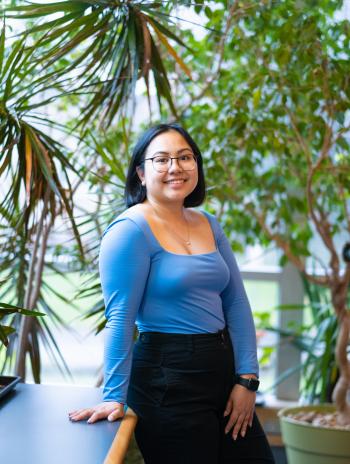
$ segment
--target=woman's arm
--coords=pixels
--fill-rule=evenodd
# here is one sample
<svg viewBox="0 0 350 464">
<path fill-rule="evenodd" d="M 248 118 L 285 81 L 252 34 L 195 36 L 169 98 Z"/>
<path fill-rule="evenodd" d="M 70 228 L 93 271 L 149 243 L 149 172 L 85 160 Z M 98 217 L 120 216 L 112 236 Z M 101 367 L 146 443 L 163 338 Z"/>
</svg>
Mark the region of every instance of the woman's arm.
<svg viewBox="0 0 350 464">
<path fill-rule="evenodd" d="M 104 375 L 103 403 L 90 407 L 73 411 L 69 413 L 70 420 L 77 421 L 87 419 L 91 423 L 107 418 L 112 421 L 124 415 L 123 403 L 125 405 L 131 367 L 134 327 L 136 316 L 141 303 L 148 275 L 150 263 L 150 253 L 147 241 L 143 233 L 133 221 L 127 218 L 120 218 L 106 229 L 100 246 L 99 263 L 100 277 L 105 305 L 105 311 L 107 322 L 105 330 Z"/>
<path fill-rule="evenodd" d="M 105 304 L 105 313 L 107 320 L 105 331 L 104 374 L 104 384 L 103 397 L 104 401 L 117 401 L 125 404 L 126 399 L 131 367 L 134 329 L 135 319 L 143 297 L 150 266 L 150 253 L 147 240 L 142 231 L 137 225 L 128 218 L 124 218 L 111 226 L 104 234 L 100 248 L 99 265 L 101 283 Z"/>
<path fill-rule="evenodd" d="M 235 374 L 239 374 L 243 376 L 258 376 L 258 366 L 255 327 L 249 302 L 244 288 L 242 279 L 233 253 L 230 245 L 219 223 L 217 221 L 217 240 L 219 250 L 229 269 L 230 274 L 229 281 L 227 285 L 221 294 L 223 309 L 233 347 L 235 363 Z M 226 434 L 232 429 L 231 435 L 235 441 L 239 433 L 244 438 L 248 426 L 252 425 L 255 406 L 256 394 L 240 385 L 235 384 L 230 394 L 225 407 L 224 416 L 228 416 L 228 420 L 224 430 Z"/>
<path fill-rule="evenodd" d="M 233 253 L 230 245 L 219 223 L 218 224 L 218 248 L 229 269 L 230 274 L 229 281 L 227 285 L 221 294 L 223 309 L 228 327 L 233 346 L 235 363 L 236 374 L 250 374 L 258 376 L 259 370 L 257 358 L 256 333 L 250 305 L 244 288 L 242 279 Z"/>
</svg>

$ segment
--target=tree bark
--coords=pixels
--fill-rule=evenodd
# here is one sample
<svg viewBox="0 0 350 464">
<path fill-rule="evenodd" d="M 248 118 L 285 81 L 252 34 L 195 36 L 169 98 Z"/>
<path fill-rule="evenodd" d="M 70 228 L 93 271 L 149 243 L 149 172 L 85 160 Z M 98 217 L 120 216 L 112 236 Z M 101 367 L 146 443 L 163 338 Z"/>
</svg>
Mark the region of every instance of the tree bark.
<svg viewBox="0 0 350 464">
<path fill-rule="evenodd" d="M 31 310 L 35 307 L 38 298 L 43 269 L 43 261 L 45 254 L 46 244 L 48 237 L 48 226 L 44 234 L 43 232 L 44 226 L 44 221 L 47 214 L 48 204 L 51 190 L 49 185 L 45 193 L 43 209 L 37 229 L 29 268 L 25 298 L 24 307 Z M 23 383 L 26 378 L 26 355 L 31 350 L 30 334 L 35 328 L 35 320 L 29 316 L 22 316 L 19 330 L 15 370 L 15 374 L 21 377 Z M 36 382 L 40 381 L 40 377 L 33 375 Z M 40 365 L 40 352 L 38 352 L 39 360 Z"/>
<path fill-rule="evenodd" d="M 336 361 L 339 368 L 340 375 L 333 392 L 332 399 L 336 406 L 338 413 L 338 423 L 341 425 L 350 425 L 350 406 L 347 400 L 347 394 L 350 387 L 350 363 L 347 356 L 347 347 L 349 342 L 350 328 L 350 315 L 346 308 L 346 302 L 348 287 L 346 280 L 342 282 L 342 285 L 335 285 L 332 289 L 332 299 L 336 313 L 338 318 L 339 330 L 336 347 Z"/>
</svg>

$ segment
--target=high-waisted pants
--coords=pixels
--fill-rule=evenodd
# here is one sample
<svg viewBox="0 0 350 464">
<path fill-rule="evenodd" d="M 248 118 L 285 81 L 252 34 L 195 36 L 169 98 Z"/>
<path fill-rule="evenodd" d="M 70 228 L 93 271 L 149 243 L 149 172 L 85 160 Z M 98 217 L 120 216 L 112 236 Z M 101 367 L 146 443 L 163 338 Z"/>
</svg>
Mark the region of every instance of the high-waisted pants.
<svg viewBox="0 0 350 464">
<path fill-rule="evenodd" d="M 223 417 L 226 404 L 234 384 L 234 365 L 232 345 L 227 328 L 216 333 L 204 334 L 179 334 L 148 332 L 140 333 L 134 346 L 132 367 L 127 400 L 128 405 L 135 411 L 139 418 L 135 431 L 135 437 L 146 464 L 233 464 L 248 463 L 253 464 L 274 463 L 272 453 L 263 430 L 255 413 L 252 428 L 248 426 L 246 435 L 243 439 L 239 434 L 235 442 L 232 437 L 232 430 L 226 435 L 224 430 L 230 416 Z"/>
</svg>

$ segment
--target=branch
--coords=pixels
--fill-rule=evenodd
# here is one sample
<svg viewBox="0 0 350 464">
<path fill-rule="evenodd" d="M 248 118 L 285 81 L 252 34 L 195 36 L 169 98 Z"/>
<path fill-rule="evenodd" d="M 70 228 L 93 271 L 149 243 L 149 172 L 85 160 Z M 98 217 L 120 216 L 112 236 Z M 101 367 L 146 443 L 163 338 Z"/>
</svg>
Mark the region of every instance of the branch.
<svg viewBox="0 0 350 464">
<path fill-rule="evenodd" d="M 289 244 L 285 241 L 281 235 L 272 232 L 267 225 L 266 219 L 264 215 L 257 212 L 254 208 L 247 205 L 248 208 L 252 214 L 257 220 L 260 226 L 270 240 L 274 241 L 277 245 L 285 254 L 291 263 L 293 263 L 295 266 L 309 281 L 318 285 L 326 286 L 329 285 L 330 279 L 328 275 L 324 276 L 315 276 L 307 272 L 305 263 L 300 257 L 295 255 L 292 251 Z"/>
<path fill-rule="evenodd" d="M 350 286 L 350 263 L 346 263 L 346 267 L 344 275 L 342 281 L 343 279 L 344 288 L 345 286 L 347 292 Z"/>
<path fill-rule="evenodd" d="M 333 130 L 331 126 L 326 123 L 326 129 L 320 155 L 316 163 L 313 166 L 311 153 L 303 137 L 298 128 L 296 119 L 290 110 L 286 105 L 286 111 L 290 118 L 291 124 L 296 134 L 298 142 L 306 156 L 309 170 L 306 188 L 306 195 L 309 214 L 313 221 L 320 236 L 331 255 L 330 266 L 336 275 L 339 273 L 339 258 L 334 245 L 330 231 L 331 227 L 327 217 L 324 212 L 319 210 L 320 218 L 317 217 L 315 210 L 315 204 L 312 192 L 312 185 L 313 177 L 320 167 L 325 158 L 329 155 L 329 152 L 334 142 L 332 142 Z M 330 99 L 328 81 L 325 74 L 325 79 L 323 84 L 324 95 Z M 329 112 L 328 116 L 333 115 L 333 104 L 327 105 Z M 323 61 L 323 69 L 325 73 L 327 63 Z"/>
<path fill-rule="evenodd" d="M 311 256 L 315 261 L 319 263 L 330 282 L 331 280 L 331 276 L 329 275 L 328 268 L 322 260 L 317 256 L 313 254 Z"/>
<path fill-rule="evenodd" d="M 347 357 L 347 349 L 350 331 L 350 314 L 344 313 L 339 321 L 339 332 L 336 347 L 336 358 L 340 373 L 340 377 L 338 380 L 332 395 L 332 398 L 336 405 L 339 412 L 339 416 L 338 421 L 342 424 L 348 424 L 350 415 L 350 407 L 347 401 L 347 394 L 350 383 L 350 363 Z"/>
<path fill-rule="evenodd" d="M 349 125 L 347 126 L 346 126 L 340 129 L 337 133 L 335 139 L 334 137 L 334 142 L 335 144 L 342 135 L 350 130 L 350 125 Z"/>
<path fill-rule="evenodd" d="M 320 217 L 317 217 L 315 209 L 316 207 L 312 190 L 312 182 L 314 176 L 321 166 L 322 163 L 329 154 L 330 149 L 332 146 L 332 139 L 333 131 L 331 126 L 326 123 L 326 130 L 319 158 L 315 164 L 312 163 L 312 156 L 305 140 L 298 128 L 296 118 L 289 108 L 286 106 L 286 111 L 290 118 L 291 124 L 296 135 L 297 140 L 306 157 L 309 170 L 307 179 L 306 192 L 307 203 L 309 214 L 315 225 L 316 229 L 321 237 L 325 245 L 330 252 L 331 256 L 330 266 L 335 274 L 339 274 L 339 258 L 334 245 L 330 232 L 331 226 L 326 215 L 323 211 L 318 210 Z"/>
<path fill-rule="evenodd" d="M 347 228 L 350 234 L 350 210 L 349 210 L 347 201 L 343 185 L 340 181 L 338 184 L 339 190 L 339 195 L 341 200 L 342 200 L 345 213 L 346 222 L 347 224 Z"/>
<path fill-rule="evenodd" d="M 180 118 L 191 107 L 194 102 L 202 98 L 206 93 L 215 80 L 217 80 L 222 64 L 224 56 L 224 49 L 226 40 L 234 17 L 243 11 L 252 8 L 256 6 L 255 4 L 249 5 L 245 7 L 239 7 L 239 0 L 235 0 L 231 6 L 228 13 L 228 17 L 223 35 L 222 35 L 218 45 L 217 51 L 214 55 L 212 66 L 207 68 L 214 70 L 199 94 L 192 96 L 190 101 L 180 112 Z M 216 56 L 219 55 L 219 58 L 217 66 L 215 66 Z"/>
<path fill-rule="evenodd" d="M 323 93 L 325 100 L 325 105 L 329 120 L 330 121 L 334 121 L 334 103 L 331 94 L 329 86 L 328 75 L 327 76 L 328 66 L 328 59 L 329 58 L 325 57 L 322 59 L 322 63 L 321 67 L 323 71 Z M 318 46 L 318 48 L 322 53 L 322 50 L 320 46 Z"/>
<path fill-rule="evenodd" d="M 317 204 L 312 193 L 312 184 L 314 176 L 321 166 L 321 164 L 328 155 L 332 145 L 331 141 L 333 132 L 331 127 L 326 123 L 326 131 L 322 148 L 321 153 L 316 163 L 316 164 L 309 166 L 309 170 L 307 178 L 306 193 L 307 203 L 309 214 L 314 223 L 316 228 L 324 243 L 331 255 L 330 266 L 336 276 L 339 274 L 339 258 L 330 232 L 331 226 L 325 213 L 319 209 L 318 210 L 320 217 L 317 217 L 315 209 Z"/>
<path fill-rule="evenodd" d="M 311 153 L 307 144 L 304 138 L 300 132 L 298 128 L 296 119 L 294 115 L 288 107 L 289 106 L 285 106 L 286 111 L 289 116 L 292 127 L 296 135 L 297 140 L 302 150 L 305 154 L 307 159 L 308 165 L 309 166 L 313 165 L 312 164 L 312 158 Z M 280 93 L 281 91 L 280 87 L 279 85 Z"/>
<path fill-rule="evenodd" d="M 276 243 L 276 244 L 285 254 L 291 263 L 293 263 L 295 266 L 309 281 L 318 285 L 329 286 L 331 281 L 330 277 L 328 275 L 324 276 L 315 276 L 307 272 L 305 262 L 293 253 L 289 244 L 280 234 L 273 233 L 267 225 L 266 216 L 262 213 L 258 213 L 255 208 L 251 204 L 244 205 L 256 219 L 262 229 L 270 240 Z M 233 187 L 236 183 L 229 168 L 226 165 L 226 172 L 228 173 L 231 184 Z M 234 199 L 238 202 L 241 202 L 241 199 L 237 198 Z M 232 187 L 232 193 L 236 190 Z"/>
</svg>

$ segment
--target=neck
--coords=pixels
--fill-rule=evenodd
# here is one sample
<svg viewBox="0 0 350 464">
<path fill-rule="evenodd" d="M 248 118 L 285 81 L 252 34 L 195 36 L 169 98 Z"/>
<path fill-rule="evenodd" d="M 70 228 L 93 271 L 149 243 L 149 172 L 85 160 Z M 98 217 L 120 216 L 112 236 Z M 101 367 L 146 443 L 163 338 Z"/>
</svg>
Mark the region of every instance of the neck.
<svg viewBox="0 0 350 464">
<path fill-rule="evenodd" d="M 153 199 L 148 199 L 144 202 L 147 204 L 160 216 L 165 219 L 170 217 L 173 218 L 177 218 L 182 221 L 184 217 L 184 207 L 183 202 L 164 204 L 165 203 L 160 203 Z"/>
<path fill-rule="evenodd" d="M 187 248 L 191 246 L 190 228 L 188 220 L 185 214 L 185 209 L 183 203 L 179 203 L 175 205 L 174 203 L 168 206 L 163 203 L 161 204 L 154 201 L 148 199 L 147 203 L 150 207 L 157 218 L 168 227 L 172 224 L 172 232 L 182 243 L 186 243 Z M 184 223 L 186 228 L 186 235 L 181 234 L 176 231 L 179 227 L 182 231 Z"/>
</svg>

